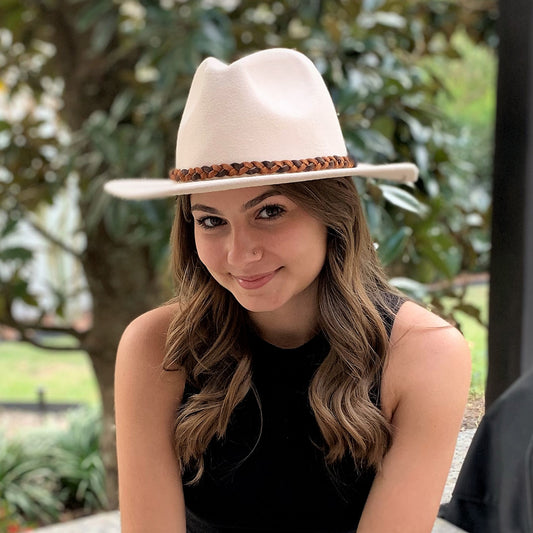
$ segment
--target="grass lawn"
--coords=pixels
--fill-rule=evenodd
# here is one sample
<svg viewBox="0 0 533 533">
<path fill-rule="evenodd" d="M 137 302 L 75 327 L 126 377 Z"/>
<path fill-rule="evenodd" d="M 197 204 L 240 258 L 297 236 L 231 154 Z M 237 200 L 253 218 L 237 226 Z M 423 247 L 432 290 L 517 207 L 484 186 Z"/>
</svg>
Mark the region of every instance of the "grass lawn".
<svg viewBox="0 0 533 533">
<path fill-rule="evenodd" d="M 45 391 L 45 397 L 47 402 L 64 402 L 81 403 L 93 406 L 98 406 L 100 401 L 97 385 L 88 356 L 82 351 L 66 352 L 40 349 L 26 343 L 0 341 L 0 401 L 21 402 L 37 402 L 37 389 L 42 386 Z"/>
<path fill-rule="evenodd" d="M 84 352 L 65 352 L 41 350 L 25 343 L 15 342 L 0 342 L 0 401 L 23 401 L 32 402 L 37 401 L 37 389 L 44 386 L 47 402 L 77 402 L 95 406 L 99 404 L 99 394 L 89 359 Z M 466 314 L 458 313 L 457 318 L 460 328 L 471 346 L 472 360 L 472 374 L 471 395 L 483 395 L 487 371 L 487 330 Z M 482 306 L 483 319 L 487 320 L 488 306 L 488 285 L 477 285 L 469 287 L 467 294 L 467 302 Z"/>
</svg>

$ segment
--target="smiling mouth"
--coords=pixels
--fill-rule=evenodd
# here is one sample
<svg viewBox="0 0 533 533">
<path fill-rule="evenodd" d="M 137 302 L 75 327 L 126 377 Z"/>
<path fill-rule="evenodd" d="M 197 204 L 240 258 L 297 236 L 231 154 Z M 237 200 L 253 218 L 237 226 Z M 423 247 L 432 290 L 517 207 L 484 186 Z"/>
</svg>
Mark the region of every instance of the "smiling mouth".
<svg viewBox="0 0 533 533">
<path fill-rule="evenodd" d="M 273 271 L 266 273 L 259 274 L 254 276 L 233 276 L 239 285 L 241 287 L 245 289 L 257 289 L 267 284 L 278 272 L 281 268 L 281 267 Z"/>
</svg>

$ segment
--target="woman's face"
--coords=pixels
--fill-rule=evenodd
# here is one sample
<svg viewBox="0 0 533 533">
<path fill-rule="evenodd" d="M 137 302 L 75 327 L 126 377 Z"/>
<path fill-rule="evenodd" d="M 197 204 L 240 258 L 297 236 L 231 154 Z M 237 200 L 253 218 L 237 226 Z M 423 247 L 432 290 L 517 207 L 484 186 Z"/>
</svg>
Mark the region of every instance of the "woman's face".
<svg viewBox="0 0 533 533">
<path fill-rule="evenodd" d="M 194 235 L 199 258 L 217 282 L 231 292 L 240 304 L 250 312 L 276 311 L 285 307 L 298 312 L 303 306 L 316 304 L 316 291 L 317 277 L 325 261 L 327 241 L 327 231 L 324 225 L 298 205 L 272 187 L 266 186 L 227 191 L 193 194 L 190 199 L 192 214 L 194 218 Z"/>
</svg>

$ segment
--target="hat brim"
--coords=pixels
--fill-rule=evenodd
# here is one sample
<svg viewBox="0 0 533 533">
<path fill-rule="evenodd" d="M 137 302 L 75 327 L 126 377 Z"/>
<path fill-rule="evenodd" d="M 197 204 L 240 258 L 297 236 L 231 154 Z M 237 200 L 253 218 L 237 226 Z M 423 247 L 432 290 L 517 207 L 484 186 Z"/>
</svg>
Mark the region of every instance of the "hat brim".
<svg viewBox="0 0 533 533">
<path fill-rule="evenodd" d="M 416 181 L 418 177 L 418 167 L 411 163 L 397 163 L 382 165 L 375 165 L 359 163 L 356 167 L 293 173 L 262 175 L 246 175 L 238 177 L 228 177 L 201 181 L 177 182 L 170 179 L 136 178 L 116 179 L 105 183 L 104 188 L 108 194 L 125 199 L 138 200 L 162 198 L 197 193 L 220 191 L 251 187 L 308 181 L 328 178 L 358 176 L 362 177 L 384 179 L 403 183 Z"/>
</svg>

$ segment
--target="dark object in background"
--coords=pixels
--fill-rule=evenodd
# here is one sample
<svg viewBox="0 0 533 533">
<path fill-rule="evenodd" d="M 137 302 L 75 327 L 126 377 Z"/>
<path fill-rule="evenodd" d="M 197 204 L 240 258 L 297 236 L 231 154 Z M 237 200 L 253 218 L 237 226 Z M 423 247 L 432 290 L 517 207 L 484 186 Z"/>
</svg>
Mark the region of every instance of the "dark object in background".
<svg viewBox="0 0 533 533">
<path fill-rule="evenodd" d="M 450 502 L 441 506 L 439 516 L 470 533 L 533 533 L 533 371 L 529 371 L 520 378 L 489 408 L 476 432 L 462 467 Z"/>
<path fill-rule="evenodd" d="M 488 347 L 489 365 L 485 398 L 487 409 L 515 380 L 533 368 L 533 251 L 533 116 L 533 2 L 529 0 L 498 0 L 499 16 L 497 24 L 499 37 L 498 54 L 499 58 L 493 180 L 492 243 L 490 267 L 490 289 Z"/>
</svg>

